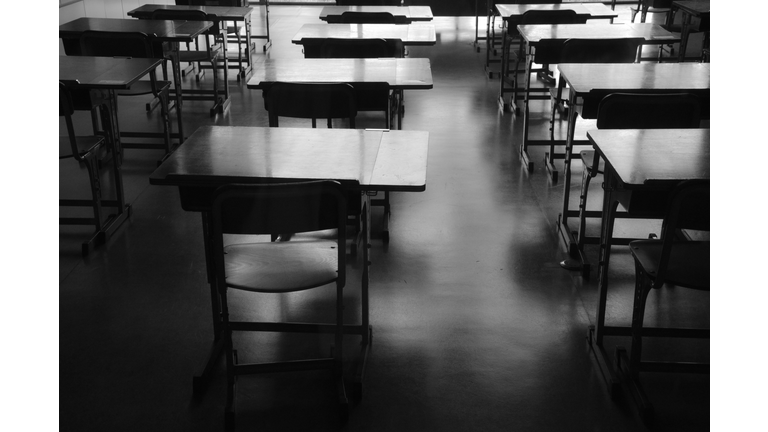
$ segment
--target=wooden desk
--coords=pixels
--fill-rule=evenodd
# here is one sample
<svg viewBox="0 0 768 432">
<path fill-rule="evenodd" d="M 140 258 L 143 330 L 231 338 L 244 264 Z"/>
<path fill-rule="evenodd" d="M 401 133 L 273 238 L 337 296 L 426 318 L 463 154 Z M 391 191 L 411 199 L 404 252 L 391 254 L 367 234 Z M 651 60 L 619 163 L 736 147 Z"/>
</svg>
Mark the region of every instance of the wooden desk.
<svg viewBox="0 0 768 432">
<path fill-rule="evenodd" d="M 401 40 L 404 45 L 429 46 L 436 44 L 436 36 L 434 24 L 420 24 L 403 25 L 393 24 L 304 24 L 292 39 L 292 43 L 302 45 L 302 39 L 322 39 L 333 38 L 360 39 L 364 38 L 397 39 Z"/>
<path fill-rule="evenodd" d="M 702 107 L 702 118 L 709 118 L 709 109 L 710 69 L 709 64 L 691 63 L 645 63 L 641 64 L 559 64 L 560 78 L 565 80 L 570 87 L 569 95 L 568 128 L 564 161 L 564 198 L 562 211 L 558 218 L 558 230 L 567 247 L 570 257 L 577 262 L 584 275 L 588 276 L 590 267 L 580 247 L 586 244 L 596 244 L 598 240 L 581 232 L 575 233 L 569 228 L 568 217 L 579 217 L 579 211 L 569 210 L 571 166 L 576 116 L 588 119 L 596 118 L 598 105 L 604 96 L 613 93 L 625 92 L 632 93 L 693 93 L 701 99 Z M 603 217 L 602 213 L 586 211 L 584 217 Z M 626 243 L 631 239 L 622 239 Z"/>
<path fill-rule="evenodd" d="M 345 129 L 271 128 L 244 127 L 206 126 L 200 128 L 150 176 L 150 185 L 178 186 L 184 210 L 201 212 L 205 237 L 211 232 L 209 225 L 210 195 L 216 187 L 230 183 L 251 183 L 278 180 L 282 181 L 328 179 L 337 180 L 353 189 L 364 191 L 403 191 L 416 192 L 425 190 L 429 133 L 416 131 L 393 131 Z M 345 325 L 345 333 L 362 336 L 361 355 L 357 362 L 354 395 L 358 400 L 362 391 L 363 369 L 369 348 L 372 329 L 369 322 L 368 287 L 369 282 L 368 265 L 363 266 L 361 325 Z M 195 377 L 193 383 L 196 391 L 202 390 L 223 347 L 221 332 L 220 308 L 216 287 L 211 283 L 211 290 L 214 337 L 209 357 L 201 374 Z M 364 263 L 369 263 L 368 244 L 369 203 L 365 194 L 363 216 L 365 244 L 362 248 Z M 206 263 L 211 270 L 210 252 L 207 248 L 211 241 L 206 237 Z"/>
<path fill-rule="evenodd" d="M 126 89 L 161 64 L 161 60 L 153 59 L 70 56 L 59 56 L 59 81 L 64 82 L 68 90 L 87 90 L 96 91 L 102 94 L 92 96 L 104 102 L 108 110 L 112 125 L 112 131 L 105 131 L 108 138 L 108 145 L 111 152 L 115 194 L 115 200 L 101 200 L 102 206 L 116 207 L 116 213 L 107 217 L 101 231 L 97 231 L 84 245 L 84 249 L 88 250 L 97 245 L 105 243 L 114 232 L 131 214 L 131 205 L 125 201 L 124 190 L 121 170 L 122 156 L 122 148 L 115 104 L 116 100 L 116 90 Z"/>
<path fill-rule="evenodd" d="M 532 145 L 547 146 L 552 144 L 552 140 L 532 140 L 528 139 L 529 129 L 529 100 L 534 99 L 549 99 L 549 87 L 531 88 L 531 74 L 533 70 L 533 64 L 558 64 L 560 48 L 565 41 L 572 38 L 585 39 L 642 38 L 644 45 L 657 45 L 670 43 L 679 40 L 675 35 L 656 24 L 640 23 L 637 24 L 617 24 L 611 25 L 601 24 L 541 25 L 532 25 L 518 26 L 524 49 L 526 61 L 524 70 L 525 82 L 522 92 L 525 104 L 524 117 L 523 143 L 520 149 L 520 154 L 529 171 L 533 171 L 534 165 L 528 154 L 528 147 Z M 519 66 L 516 62 L 511 81 L 506 73 L 502 74 L 500 96 L 500 102 L 505 110 L 508 106 L 513 108 L 518 115 L 520 111 L 515 102 L 518 96 L 517 78 Z M 565 155 L 549 152 L 546 157 L 547 166 L 553 181 L 557 182 L 558 172 L 554 165 L 555 159 L 561 159 Z M 504 94 L 507 90 L 513 93 L 508 105 L 504 99 Z M 504 84 L 510 84 L 512 88 L 506 88 Z M 533 97 L 532 92 L 540 93 Z"/>
<path fill-rule="evenodd" d="M 701 26 L 706 33 L 705 39 L 708 39 L 710 12 L 710 4 L 709 0 L 687 0 L 683 1 L 673 1 L 671 11 L 668 17 L 667 26 L 671 26 L 674 21 L 675 14 L 678 10 L 682 12 L 680 46 L 677 60 L 681 62 L 685 60 L 685 53 L 687 48 L 687 44 L 690 33 L 691 20 L 695 17 L 700 18 L 702 22 Z"/>
<path fill-rule="evenodd" d="M 398 116 L 398 129 L 402 129 L 402 94 L 403 90 L 431 89 L 433 85 L 430 63 L 429 59 L 421 58 L 334 59 L 333 59 L 268 59 L 261 65 L 257 67 L 247 85 L 251 89 L 262 89 L 274 82 L 338 82 L 354 84 L 359 83 L 386 82 L 396 94 L 396 101 Z"/>
<path fill-rule="evenodd" d="M 67 55 L 81 55 L 79 40 L 81 34 L 86 31 L 135 32 L 145 33 L 154 41 L 153 46 L 156 56 L 171 59 L 177 113 L 178 134 L 171 134 L 172 137 L 178 138 L 179 145 L 184 142 L 184 138 L 182 118 L 182 87 L 181 70 L 178 55 L 180 42 L 191 42 L 212 26 L 214 22 L 146 20 L 97 18 L 79 18 L 59 26 L 59 35 Z"/>
<path fill-rule="evenodd" d="M 250 41 L 254 36 L 251 35 L 251 20 L 252 8 L 247 6 L 199 6 L 177 5 L 149 4 L 144 4 L 138 8 L 131 10 L 126 15 L 144 20 L 151 19 L 152 13 L 156 10 L 203 10 L 207 15 L 207 19 L 217 23 L 223 23 L 224 31 L 226 28 L 226 21 L 243 22 L 246 32 L 246 40 Z M 247 66 L 241 68 L 238 78 L 245 78 L 249 74 L 252 67 L 252 50 L 251 43 L 245 44 L 245 57 Z M 269 23 L 268 18 L 269 4 L 268 0 L 266 5 L 267 25 L 267 32 L 266 39 L 267 41 L 263 47 L 264 53 L 271 45 L 271 41 L 269 37 Z"/>
<path fill-rule="evenodd" d="M 573 10 L 581 20 L 585 21 L 589 19 L 600 19 L 609 20 L 610 24 L 619 14 L 601 3 L 561 3 L 559 4 L 498 4 L 494 7 L 499 16 L 503 20 L 502 27 L 502 59 L 498 60 L 491 59 L 490 54 L 492 50 L 490 45 L 492 38 L 486 36 L 486 68 L 489 78 L 493 78 L 493 73 L 490 69 L 490 63 L 501 62 L 501 72 L 500 74 L 503 80 L 508 70 L 508 52 L 511 39 L 519 35 L 517 27 L 522 21 L 523 14 L 531 10 Z"/>
<path fill-rule="evenodd" d="M 363 6 L 325 6 L 321 11 L 319 18 L 324 21 L 331 23 L 340 23 L 341 17 L 343 13 L 348 11 L 377 13 L 378 12 L 389 12 L 397 19 L 410 23 L 416 21 L 431 21 L 433 17 L 430 6 L 387 6 L 365 5 Z"/>
<path fill-rule="evenodd" d="M 613 237 L 614 222 L 617 216 L 617 207 L 620 203 L 629 213 L 646 218 L 663 218 L 668 195 L 677 184 L 684 180 L 709 179 L 709 155 L 710 136 L 709 129 L 655 129 L 651 130 L 589 130 L 587 135 L 595 150 L 595 164 L 600 157 L 605 160 L 604 194 L 600 241 L 599 292 L 595 325 L 588 327 L 588 339 L 591 350 L 607 383 L 609 391 L 613 396 L 620 390 L 620 383 L 615 369 L 603 345 L 605 336 L 631 336 L 631 325 L 605 325 L 608 293 L 608 270 Z M 679 329 L 643 327 L 643 337 L 661 337 L 672 334 L 693 333 L 689 330 Z M 633 395 L 639 398 L 638 388 L 633 388 Z"/>
</svg>

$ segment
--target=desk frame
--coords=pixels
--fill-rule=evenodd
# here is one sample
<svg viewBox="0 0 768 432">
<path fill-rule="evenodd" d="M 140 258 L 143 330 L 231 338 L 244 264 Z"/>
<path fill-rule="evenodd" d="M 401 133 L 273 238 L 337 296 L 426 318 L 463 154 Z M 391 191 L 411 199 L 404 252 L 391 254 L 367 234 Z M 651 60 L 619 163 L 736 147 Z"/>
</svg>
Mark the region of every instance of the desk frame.
<svg viewBox="0 0 768 432">
<path fill-rule="evenodd" d="M 664 217 L 665 198 L 679 182 L 699 178 L 709 178 L 709 172 L 697 172 L 684 168 L 685 173 L 675 171 L 664 173 L 664 177 L 655 178 L 647 177 L 640 183 L 634 178 L 624 180 L 614 167 L 611 160 L 604 158 L 604 153 L 601 147 L 611 143 L 604 138 L 598 142 L 594 135 L 607 132 L 617 137 L 638 134 L 646 134 L 654 139 L 679 136 L 688 137 L 688 141 L 677 143 L 675 151 L 680 152 L 681 145 L 691 147 L 699 145 L 706 148 L 706 159 L 709 160 L 709 129 L 658 129 L 654 130 L 591 131 L 587 133 L 590 141 L 595 147 L 594 165 L 603 157 L 606 161 L 600 242 L 599 259 L 598 300 L 595 324 L 588 327 L 587 343 L 605 381 L 610 396 L 614 398 L 618 395 L 621 385 L 620 373 L 631 378 L 631 373 L 628 369 L 628 359 L 625 348 L 618 346 L 613 361 L 604 346 L 604 336 L 632 336 L 632 326 L 605 325 L 608 288 L 608 273 L 615 219 L 620 216 L 616 209 L 620 203 L 629 208 L 627 212 L 638 218 L 653 219 L 660 219 Z M 705 337 L 709 335 L 709 330 L 682 328 L 664 328 L 643 326 L 642 337 Z M 650 420 L 653 409 L 639 382 L 630 378 L 628 381 L 633 398 L 645 421 Z M 686 370 L 691 371 L 691 366 L 698 372 L 706 372 L 710 368 L 695 364 L 679 364 L 677 368 L 670 363 L 660 363 L 649 370 L 662 371 L 675 371 Z M 641 206 L 638 211 L 630 203 L 629 193 L 656 196 L 655 205 Z M 691 161 L 689 152 L 685 152 L 684 156 L 678 160 Z M 678 163 L 676 167 L 684 164 Z"/>
<path fill-rule="evenodd" d="M 116 108 L 117 90 L 128 89 L 134 83 L 160 65 L 161 60 L 155 59 L 115 59 L 109 58 L 100 60 L 115 63 L 92 81 L 85 80 L 82 74 L 74 73 L 70 75 L 68 68 L 60 66 L 62 61 L 68 64 L 86 63 L 94 57 L 69 56 L 60 56 L 59 80 L 64 83 L 68 90 L 83 89 L 99 92 L 99 104 L 104 106 L 111 124 L 110 130 L 104 131 L 108 142 L 107 146 L 111 153 L 111 158 L 114 180 L 115 200 L 100 200 L 101 207 L 116 207 L 116 213 L 109 215 L 104 219 L 101 229 L 97 229 L 93 236 L 82 245 L 82 251 L 84 256 L 97 246 L 105 243 L 130 216 L 132 211 L 131 204 L 126 202 L 121 168 L 123 154 Z M 130 77 L 125 76 L 125 63 L 129 61 L 131 67 L 138 66 L 134 69 L 129 69 L 136 72 Z M 64 205 L 81 205 L 84 200 L 63 200 Z M 98 126 L 94 124 L 94 132 Z M 92 66 L 89 62 L 86 67 Z"/>
<path fill-rule="evenodd" d="M 693 81 L 681 83 L 666 83 L 653 81 L 652 86 L 629 84 L 622 87 L 600 88 L 592 88 L 587 92 L 582 92 L 576 89 L 567 73 L 571 65 L 561 65 L 561 79 L 565 79 L 569 86 L 568 128 L 564 160 L 563 205 L 557 221 L 557 229 L 570 257 L 560 264 L 567 269 L 580 270 L 583 277 L 589 278 L 591 267 L 583 249 L 584 244 L 599 244 L 599 238 L 588 236 L 580 229 L 576 231 L 571 230 L 568 219 L 570 217 L 603 218 L 603 211 L 570 210 L 571 161 L 574 146 L 590 143 L 574 140 L 576 116 L 580 114 L 585 118 L 596 118 L 596 104 L 607 94 L 620 92 L 639 93 L 681 93 L 690 92 L 699 95 L 709 95 L 708 78 L 706 88 L 697 86 Z M 658 64 L 612 64 L 572 65 L 578 68 L 598 68 L 627 67 L 641 68 L 648 73 L 659 73 L 665 69 L 684 67 L 696 68 L 701 67 L 709 74 L 709 65 L 701 64 L 656 63 Z M 616 217 L 623 218 L 635 218 L 631 212 L 622 212 Z M 628 244 L 631 238 L 613 239 L 622 244 Z M 584 107 L 587 98 L 591 106 L 587 113 Z"/>
<path fill-rule="evenodd" d="M 210 193 L 214 188 L 223 184 L 235 182 L 241 183 L 280 180 L 271 174 L 259 178 L 240 172 L 236 174 L 201 174 L 189 173 L 182 161 L 182 174 L 175 174 L 175 158 L 184 158 L 177 153 L 150 177 L 150 184 L 178 187 L 183 208 L 188 211 L 202 212 L 202 218 L 207 276 L 211 291 L 211 301 L 214 336 L 207 359 L 200 373 L 193 377 L 193 390 L 197 395 L 206 388 L 218 358 L 223 350 L 222 324 L 220 314 L 220 301 L 212 273 L 212 262 L 210 254 Z M 391 146 L 384 150 L 378 148 L 369 171 L 359 172 L 354 188 L 362 193 L 361 213 L 362 233 L 364 238 L 363 253 L 363 273 L 361 285 L 361 323 L 357 325 L 344 325 L 344 334 L 361 335 L 361 351 L 355 362 L 355 374 L 353 384 L 353 398 L 359 401 L 362 396 L 362 384 L 366 360 L 370 349 L 372 334 L 369 312 L 369 288 L 370 202 L 367 193 L 383 191 L 423 191 L 426 187 L 424 176 L 423 184 L 407 175 L 393 174 L 386 170 L 397 166 L 398 153 Z M 403 135 L 389 140 L 397 146 L 410 142 L 425 132 L 401 132 L 345 130 L 323 130 L 322 134 L 380 134 L 379 145 L 391 134 Z M 423 155 L 416 148 L 414 155 L 420 156 L 409 162 L 410 167 L 399 166 L 399 169 L 408 171 L 423 158 L 425 174 L 428 134 L 422 146 Z M 298 325 L 297 330 L 318 333 L 333 333 L 332 325 Z M 275 128 L 273 133 L 289 136 L 305 129 Z M 196 133 L 205 134 L 208 130 L 218 129 L 222 131 L 238 129 L 234 127 L 209 126 L 199 129 Z M 292 180 L 303 180 L 322 179 L 314 174 L 307 174 L 310 178 L 295 178 Z M 181 151 L 194 152 L 194 143 L 189 143 Z M 351 179 L 337 179 L 343 184 L 350 184 Z M 248 128 L 253 130 L 271 128 Z M 195 139 L 195 134 L 189 138 Z"/>
<path fill-rule="evenodd" d="M 566 144 L 566 140 L 529 140 L 529 118 L 530 114 L 529 101 L 533 99 L 550 99 L 549 87 L 531 88 L 531 75 L 534 71 L 533 64 L 538 62 L 536 56 L 536 47 L 546 43 L 559 41 L 564 42 L 567 38 L 563 37 L 558 39 L 542 38 L 535 41 L 529 39 L 524 31 L 522 35 L 522 43 L 525 47 L 526 64 L 524 69 L 525 85 L 522 89 L 524 101 L 523 143 L 520 147 L 520 156 L 523 163 L 527 167 L 529 172 L 533 172 L 534 164 L 528 153 L 528 146 L 549 146 Z M 671 33 L 654 24 L 621 24 L 630 30 L 624 35 L 628 38 L 639 37 L 645 37 L 645 41 L 641 44 L 635 62 L 639 62 L 642 57 L 642 46 L 647 45 L 659 45 L 668 43 L 677 40 Z M 545 165 L 553 183 L 558 182 L 558 171 L 555 165 L 555 160 L 565 158 L 565 153 L 545 152 Z M 519 115 L 519 109 L 514 102 L 518 93 L 516 85 L 511 90 L 513 94 L 509 105 L 514 107 L 515 113 Z M 651 33 L 661 33 L 663 37 L 645 36 L 644 26 Z M 504 82 L 507 76 L 502 76 L 502 87 L 500 101 L 503 105 Z M 513 82 L 515 82 L 518 68 L 516 63 Z M 544 95 L 531 95 L 535 93 L 547 93 Z M 557 57 L 555 59 L 549 63 L 556 63 Z M 574 24 L 580 26 L 591 24 Z"/>
</svg>

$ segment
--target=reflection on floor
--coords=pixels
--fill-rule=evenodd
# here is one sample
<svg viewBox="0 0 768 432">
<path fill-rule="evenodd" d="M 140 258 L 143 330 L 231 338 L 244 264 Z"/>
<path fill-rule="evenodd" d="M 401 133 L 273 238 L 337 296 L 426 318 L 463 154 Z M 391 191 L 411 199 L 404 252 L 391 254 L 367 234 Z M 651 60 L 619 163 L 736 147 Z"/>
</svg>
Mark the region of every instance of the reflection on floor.
<svg viewBox="0 0 768 432">
<path fill-rule="evenodd" d="M 439 17 L 434 20 L 439 43 L 433 47 L 409 47 L 409 57 L 429 57 L 435 89 L 407 92 L 404 129 L 430 131 L 428 186 L 426 192 L 394 194 L 388 246 L 375 233 L 383 215 L 374 213 L 371 307 L 374 346 L 366 370 L 363 400 L 352 408 L 347 426 L 336 424 L 331 381 L 325 372 L 305 372 L 240 378 L 237 389 L 237 430 L 462 431 L 646 431 L 633 410 L 627 392 L 612 401 L 585 342 L 587 326 L 595 321 L 596 281 L 559 268 L 564 255 L 554 227 L 561 206 L 562 184 L 551 184 L 543 166 L 543 148 L 532 149 L 535 172 L 524 171 L 517 152 L 523 120 L 497 110 L 498 80 L 485 77 L 483 65 L 486 53 L 474 50 L 474 18 Z M 181 209 L 177 190 L 147 184 L 159 154 L 153 151 L 127 150 L 124 165 L 127 198 L 133 205 L 133 216 L 106 245 L 82 260 L 79 243 L 89 230 L 61 226 L 59 239 L 60 309 L 60 429 L 90 431 L 222 431 L 225 396 L 224 363 L 218 363 L 208 390 L 200 398 L 192 398 L 192 378 L 205 357 L 212 335 L 200 216 Z M 645 374 L 643 378 L 657 411 L 656 431 L 707 430 L 709 422 L 709 376 Z M 210 119 L 206 102 L 189 102 L 184 105 L 185 127 L 190 132 L 201 125 L 267 126 L 262 95 L 230 77 L 232 104 L 227 113 Z M 708 296 L 670 289 L 650 299 L 647 321 L 658 324 L 709 325 Z M 297 335 L 240 337 L 242 361 L 299 356 L 328 350 L 329 338 Z M 303 55 L 289 40 L 302 23 L 317 22 L 318 6 L 274 6 L 271 11 L 273 46 L 266 55 L 257 48 L 254 61 Z M 237 308 L 239 314 L 305 319 L 328 315 L 316 306 L 334 294 L 331 288 L 272 300 L 257 299 Z M 628 323 L 634 274 L 630 255 L 618 247 L 612 260 L 609 323 Z M 666 358 L 680 351 L 708 359 L 709 345 L 655 342 L 646 344 L 648 355 Z M 120 124 L 157 126 L 156 115 L 146 117 L 141 102 L 121 104 Z M 360 264 L 353 265 L 346 293 L 350 320 L 358 313 Z M 546 102 L 533 103 L 532 135 L 547 136 Z M 642 238 L 658 228 L 657 223 L 620 227 Z M 357 127 L 382 127 L 375 113 L 361 118 Z M 71 189 L 73 174 L 62 168 L 61 191 Z M 352 359 L 358 339 L 348 336 L 346 359 Z M 590 204 L 599 207 L 600 181 L 596 181 Z M 609 339 L 608 346 L 629 345 L 625 338 Z M 598 250 L 589 245 L 587 252 L 595 263 Z M 629 21 L 626 6 L 618 21 Z"/>
</svg>

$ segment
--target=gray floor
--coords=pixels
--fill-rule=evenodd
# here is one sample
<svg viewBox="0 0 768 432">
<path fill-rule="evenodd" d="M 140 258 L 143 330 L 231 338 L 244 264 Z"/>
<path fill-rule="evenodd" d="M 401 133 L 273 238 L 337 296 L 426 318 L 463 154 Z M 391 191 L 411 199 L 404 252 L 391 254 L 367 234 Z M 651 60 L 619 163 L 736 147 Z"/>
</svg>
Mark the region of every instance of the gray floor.
<svg viewBox="0 0 768 432">
<path fill-rule="evenodd" d="M 498 81 L 484 76 L 484 54 L 474 48 L 474 18 L 439 17 L 434 20 L 439 43 L 433 47 L 409 47 L 409 57 L 429 57 L 435 89 L 407 92 L 404 129 L 430 131 L 428 186 L 426 192 L 394 194 L 388 246 L 374 232 L 371 273 L 371 314 L 374 342 L 366 372 L 362 402 L 352 407 L 349 423 L 340 427 L 334 415 L 333 391 L 328 373 L 312 372 L 244 377 L 237 382 L 237 430 L 462 431 L 644 431 L 626 392 L 613 402 L 585 343 L 587 326 L 595 321 L 596 282 L 559 268 L 558 262 L 565 257 L 556 235 L 555 224 L 561 205 L 562 183 L 551 184 L 542 164 L 544 149 L 533 149 L 535 171 L 525 172 L 517 154 L 522 128 L 521 119 L 497 109 Z M 182 211 L 176 189 L 148 185 L 158 152 L 127 150 L 124 165 L 127 193 L 134 215 L 106 245 L 83 260 L 79 246 L 88 229 L 59 227 L 59 361 L 60 429 L 67 431 L 222 431 L 225 396 L 224 363 L 220 361 L 208 390 L 199 398 L 192 397 L 192 378 L 206 356 L 211 337 L 209 288 L 206 284 L 200 215 Z M 709 429 L 709 376 L 645 374 L 644 382 L 657 410 L 656 431 L 696 431 Z M 189 132 L 201 124 L 267 126 L 262 95 L 231 78 L 232 105 L 227 113 L 210 118 L 206 102 L 185 103 L 185 126 Z M 279 319 L 322 319 L 333 290 L 321 289 L 277 299 L 238 297 L 237 313 Z M 677 289 L 649 299 L 648 322 L 709 326 L 709 296 Z M 329 341 L 320 336 L 239 336 L 242 361 L 281 358 L 327 352 Z M 302 23 L 317 22 L 318 7 L 273 6 L 270 14 L 273 45 L 267 55 L 257 51 L 255 60 L 303 55 L 289 40 Z M 610 323 L 628 323 L 634 274 L 630 255 L 622 248 L 616 248 L 611 270 Z M 709 344 L 647 343 L 649 356 L 672 359 L 679 353 L 708 360 Z M 157 127 L 156 116 L 146 117 L 139 104 L 121 106 L 121 127 L 136 124 Z M 353 265 L 346 293 L 350 320 L 359 312 L 359 263 Z M 544 102 L 533 105 L 533 135 L 547 136 Z M 653 222 L 619 228 L 643 238 L 659 227 Z M 77 172 L 61 167 L 60 193 L 70 192 Z M 365 115 L 359 127 L 381 127 L 381 118 Z M 358 339 L 347 337 L 345 358 L 351 362 Z M 599 206 L 599 181 L 590 202 Z M 628 339 L 616 338 L 607 345 L 628 345 Z M 587 250 L 594 263 L 598 251 L 590 246 Z M 383 216 L 374 212 L 374 231 Z M 625 6 L 618 21 L 629 20 Z"/>
</svg>

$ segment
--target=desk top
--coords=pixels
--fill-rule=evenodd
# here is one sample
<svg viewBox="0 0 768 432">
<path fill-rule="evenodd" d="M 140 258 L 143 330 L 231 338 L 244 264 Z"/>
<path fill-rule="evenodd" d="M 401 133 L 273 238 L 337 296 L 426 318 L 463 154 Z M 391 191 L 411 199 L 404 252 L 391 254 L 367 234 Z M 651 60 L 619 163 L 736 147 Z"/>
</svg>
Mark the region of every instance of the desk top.
<svg viewBox="0 0 768 432">
<path fill-rule="evenodd" d="M 87 56 L 59 56 L 59 80 L 65 82 L 70 86 L 78 85 L 90 88 L 113 89 L 127 89 L 142 77 L 161 64 L 162 60 L 158 59 L 144 58 L 92 57 Z"/>
<path fill-rule="evenodd" d="M 393 131 L 350 129 L 273 128 L 253 127 L 205 126 L 196 130 L 150 177 L 150 184 L 195 187 L 214 187 L 228 183 L 242 182 L 246 183 L 272 179 L 301 180 L 331 179 L 342 181 L 357 181 L 363 190 L 425 191 L 429 133 L 420 131 Z"/>
<path fill-rule="evenodd" d="M 618 13 L 601 3 L 562 3 L 558 4 L 497 4 L 495 7 L 499 14 L 504 20 L 509 21 L 513 24 L 521 18 L 524 13 L 530 10 L 574 10 L 578 15 L 604 19 L 618 17 Z"/>
<path fill-rule="evenodd" d="M 430 21 L 434 18 L 430 6 L 387 6 L 365 5 L 363 6 L 326 6 L 321 10 L 319 18 L 324 21 L 328 21 L 329 17 L 333 17 L 340 18 L 343 13 L 347 11 L 366 12 L 388 12 L 397 17 L 402 17 L 411 21 Z"/>
<path fill-rule="evenodd" d="M 639 130 L 588 130 L 587 135 L 597 151 L 606 161 L 624 188 L 629 189 L 652 188 L 668 188 L 681 181 L 699 179 L 709 179 L 709 159 L 710 129 L 661 129 Z"/>
<path fill-rule="evenodd" d="M 90 18 L 84 17 L 59 25 L 59 38 L 78 38 L 83 32 L 87 30 L 121 32 L 141 32 L 160 40 L 190 41 L 214 25 L 211 21 L 178 21 L 156 20 L 119 19 L 107 18 Z"/>
<path fill-rule="evenodd" d="M 694 16 L 699 16 L 710 13 L 710 0 L 687 0 L 685 1 L 674 1 L 672 5 L 678 8 L 678 9 Z"/>
<path fill-rule="evenodd" d="M 620 38 L 641 37 L 645 39 L 646 43 L 668 43 L 681 40 L 679 36 L 672 33 L 657 24 L 644 23 L 611 24 L 599 23 L 591 23 L 587 24 L 532 25 L 519 25 L 518 30 L 522 37 L 530 44 L 534 45 L 543 40 L 566 40 L 571 38 L 590 39 L 601 39 Z"/>
<path fill-rule="evenodd" d="M 304 24 L 292 39 L 293 44 L 302 44 L 302 39 L 315 39 L 338 38 L 354 39 L 363 38 L 400 39 L 404 45 L 433 45 L 437 42 L 434 24 L 418 24 Z"/>
<path fill-rule="evenodd" d="M 327 59 L 282 58 L 278 59 L 268 59 L 261 64 L 255 65 L 252 77 L 248 81 L 247 87 L 253 89 L 263 88 L 267 84 L 279 81 L 288 82 L 331 82 L 356 83 L 387 82 L 391 88 L 408 89 L 429 89 L 433 87 L 431 68 L 429 59 L 423 58 L 405 58 Z"/>
<path fill-rule="evenodd" d="M 223 6 L 200 6 L 178 5 L 150 4 L 145 4 L 137 8 L 130 11 L 126 15 L 141 19 L 151 19 L 152 12 L 159 9 L 178 10 L 201 10 L 205 12 L 212 21 L 242 21 L 251 14 L 253 8 L 247 7 Z"/>
<path fill-rule="evenodd" d="M 598 91 L 608 91 L 612 92 L 646 90 L 703 90 L 710 91 L 710 65 L 705 63 L 633 63 L 631 64 L 562 64 L 558 65 L 561 76 L 569 85 L 572 91 L 580 95 Z"/>
</svg>

